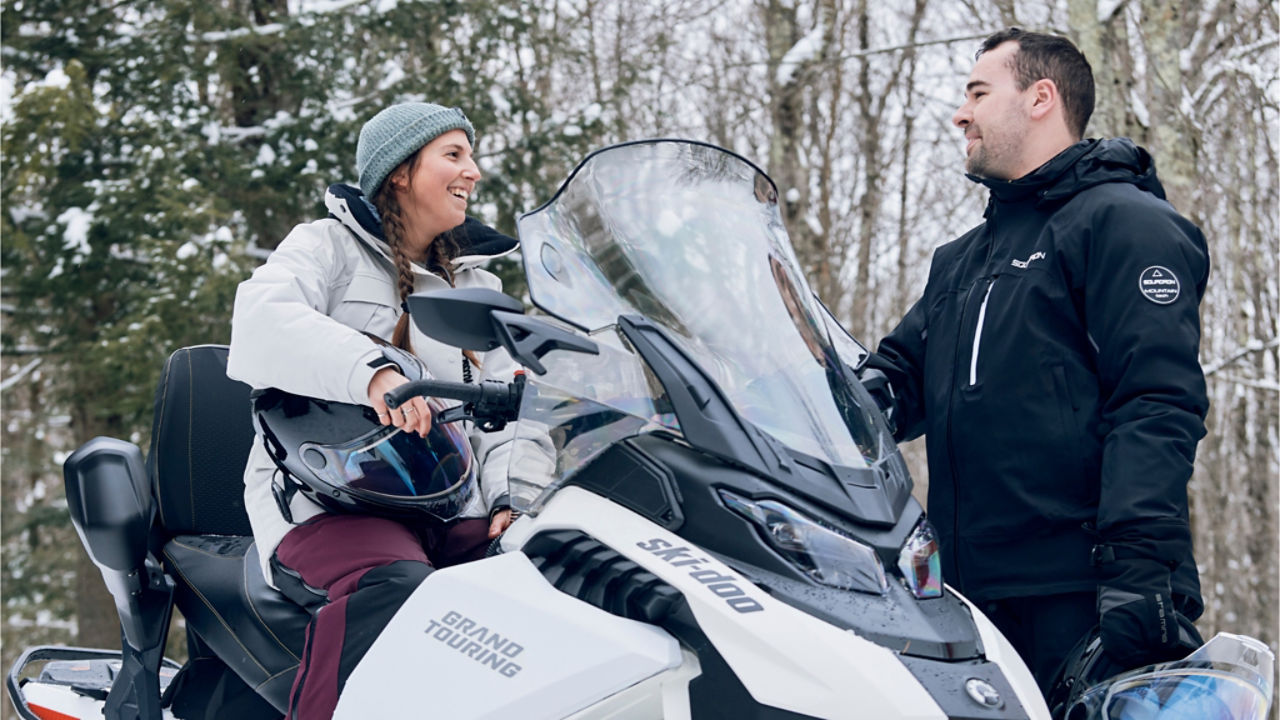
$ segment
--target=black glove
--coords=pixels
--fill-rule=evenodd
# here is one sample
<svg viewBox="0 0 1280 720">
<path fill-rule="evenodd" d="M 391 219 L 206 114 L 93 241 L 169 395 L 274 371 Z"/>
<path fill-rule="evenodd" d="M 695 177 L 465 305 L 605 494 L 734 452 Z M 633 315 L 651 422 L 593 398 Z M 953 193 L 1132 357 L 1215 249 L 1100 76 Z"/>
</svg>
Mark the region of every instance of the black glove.
<svg viewBox="0 0 1280 720">
<path fill-rule="evenodd" d="M 1185 629 L 1190 623 L 1179 617 L 1174 608 L 1170 584 L 1171 570 L 1167 564 L 1148 558 L 1128 558 L 1113 560 L 1102 565 L 1103 579 L 1098 592 L 1098 604 L 1101 641 L 1106 652 L 1127 668 L 1179 658 L 1198 645 Z"/>
</svg>

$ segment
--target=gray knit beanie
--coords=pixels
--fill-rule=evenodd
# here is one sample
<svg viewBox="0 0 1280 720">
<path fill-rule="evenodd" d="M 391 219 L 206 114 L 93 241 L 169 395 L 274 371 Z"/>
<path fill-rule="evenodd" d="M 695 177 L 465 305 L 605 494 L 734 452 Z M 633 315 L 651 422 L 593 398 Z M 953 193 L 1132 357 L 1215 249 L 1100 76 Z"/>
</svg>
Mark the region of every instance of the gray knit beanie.
<svg viewBox="0 0 1280 720">
<path fill-rule="evenodd" d="M 391 106 L 381 111 L 363 125 L 359 136 L 356 154 L 356 164 L 360 187 L 366 198 L 372 198 L 387 176 L 402 162 L 437 137 L 451 130 L 460 129 L 465 132 L 470 143 L 474 144 L 474 128 L 460 109 L 446 107 L 430 103 L 412 102 Z"/>
</svg>

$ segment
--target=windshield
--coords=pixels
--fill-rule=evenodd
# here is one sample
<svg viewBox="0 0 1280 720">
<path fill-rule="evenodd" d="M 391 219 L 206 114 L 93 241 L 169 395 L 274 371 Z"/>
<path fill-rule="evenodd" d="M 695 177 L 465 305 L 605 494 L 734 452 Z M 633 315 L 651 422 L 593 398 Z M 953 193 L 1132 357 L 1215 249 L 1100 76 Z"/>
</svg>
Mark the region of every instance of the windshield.
<svg viewBox="0 0 1280 720">
<path fill-rule="evenodd" d="M 521 416 L 563 430 L 565 417 L 545 417 L 548 393 L 632 415 L 630 432 L 662 430 L 679 434 L 679 423 L 664 404 L 661 386 L 615 329 L 620 315 L 642 315 L 658 325 L 717 384 L 739 414 L 795 451 L 841 466 L 860 468 L 876 465 L 897 452 L 891 438 L 848 366 L 860 364 L 866 351 L 837 325 L 808 288 L 783 226 L 773 182 L 749 162 L 721 148 L 687 141 L 655 140 L 609 147 L 584 159 L 551 202 L 519 219 L 519 230 L 531 300 L 538 308 L 607 342 L 606 361 L 557 352 L 547 356 L 551 373 L 530 380 L 541 401 L 524 409 Z M 551 435 L 558 442 L 576 435 L 571 429 Z M 892 473 L 896 484 L 908 484 L 905 473 Z M 606 374 L 629 376 L 626 384 Z"/>
</svg>

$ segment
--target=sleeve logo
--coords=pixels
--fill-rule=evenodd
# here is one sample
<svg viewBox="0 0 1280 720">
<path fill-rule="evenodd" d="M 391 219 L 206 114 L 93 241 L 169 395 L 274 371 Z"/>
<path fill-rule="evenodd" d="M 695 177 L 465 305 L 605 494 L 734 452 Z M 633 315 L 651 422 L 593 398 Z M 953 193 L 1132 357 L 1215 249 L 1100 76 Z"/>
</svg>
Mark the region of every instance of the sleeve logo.
<svg viewBox="0 0 1280 720">
<path fill-rule="evenodd" d="M 1152 266 L 1145 269 L 1140 275 L 1139 284 L 1140 291 L 1144 297 L 1154 303 L 1161 305 L 1167 305 L 1173 303 L 1180 295 L 1180 284 L 1175 275 L 1168 269 L 1162 266 Z"/>
</svg>

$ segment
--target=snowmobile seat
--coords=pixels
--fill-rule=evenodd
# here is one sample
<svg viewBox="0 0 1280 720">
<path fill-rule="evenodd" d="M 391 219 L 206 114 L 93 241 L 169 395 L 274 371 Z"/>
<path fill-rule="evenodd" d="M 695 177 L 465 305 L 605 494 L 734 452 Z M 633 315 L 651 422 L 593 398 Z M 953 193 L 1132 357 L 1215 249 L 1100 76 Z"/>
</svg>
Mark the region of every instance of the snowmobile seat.
<svg viewBox="0 0 1280 720">
<path fill-rule="evenodd" d="M 249 386 L 226 377 L 227 346 L 203 345 L 179 349 L 166 362 L 156 393 L 154 422 L 147 469 L 157 509 L 155 543 L 175 584 L 175 602 L 192 630 L 247 684 L 283 713 L 287 708 L 289 691 L 301 656 L 309 612 L 269 586 L 262 574 L 243 501 L 243 472 L 254 435 L 250 416 Z"/>
</svg>

